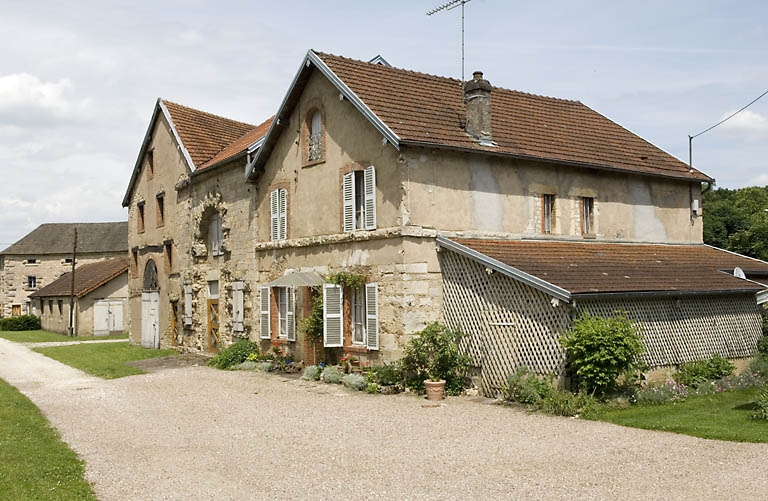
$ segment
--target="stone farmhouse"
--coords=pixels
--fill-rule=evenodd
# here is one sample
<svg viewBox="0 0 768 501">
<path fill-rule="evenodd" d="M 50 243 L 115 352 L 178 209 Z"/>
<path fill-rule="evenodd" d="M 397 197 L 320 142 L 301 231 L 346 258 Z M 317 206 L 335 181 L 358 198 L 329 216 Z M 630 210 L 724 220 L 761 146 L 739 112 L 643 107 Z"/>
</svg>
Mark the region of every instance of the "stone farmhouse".
<svg viewBox="0 0 768 501">
<path fill-rule="evenodd" d="M 51 283 L 72 269 L 74 232 L 77 227 L 76 264 L 80 266 L 109 258 L 124 258 L 127 251 L 128 223 L 124 222 L 90 223 L 51 223 L 43 224 L 0 253 L 0 317 L 27 314 L 38 314 L 29 296 L 34 292 Z"/>
<path fill-rule="evenodd" d="M 211 352 L 241 337 L 284 346 L 294 359 L 333 358 L 348 352 L 371 364 L 398 358 L 407 338 L 431 321 L 441 320 L 468 333 L 464 347 L 473 358 L 484 392 L 491 395 L 513 367 L 524 364 L 537 371 L 565 375 L 564 354 L 557 341 L 581 310 L 610 314 L 616 309 L 626 310 L 645 336 L 651 367 L 665 367 L 717 352 L 735 359 L 753 354 L 759 334 L 759 308 L 766 286 L 751 279 L 766 274 L 768 264 L 703 245 L 700 194 L 714 181 L 580 103 L 493 87 L 478 71 L 468 83 L 394 68 L 381 59 L 363 62 L 309 50 L 274 117 L 254 127 L 159 100 L 123 203 L 129 210 L 132 268 L 131 289 L 134 340 Z M 314 297 L 323 294 L 323 332 L 321 348 L 301 332 L 301 320 L 310 314 Z"/>
</svg>

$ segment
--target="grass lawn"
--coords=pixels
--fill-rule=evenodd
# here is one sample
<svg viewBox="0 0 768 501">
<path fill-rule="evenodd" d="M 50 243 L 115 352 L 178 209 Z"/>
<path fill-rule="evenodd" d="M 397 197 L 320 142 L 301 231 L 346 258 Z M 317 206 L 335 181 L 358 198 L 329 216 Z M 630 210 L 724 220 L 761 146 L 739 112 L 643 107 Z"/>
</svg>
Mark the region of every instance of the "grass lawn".
<svg viewBox="0 0 768 501">
<path fill-rule="evenodd" d="M 596 419 L 624 426 L 646 429 L 665 431 L 695 436 L 703 438 L 743 442 L 759 442 L 768 443 L 768 421 L 752 420 L 750 417 L 755 408 L 755 404 L 760 388 L 743 389 L 690 398 L 682 403 L 654 405 L 637 405 L 624 409 L 600 410 Z"/>
<path fill-rule="evenodd" d="M 79 369 L 92 375 L 106 379 L 111 379 L 145 373 L 140 370 L 125 364 L 125 362 L 178 354 L 175 350 L 169 349 L 161 350 L 147 349 L 125 343 L 89 343 L 73 345 L 37 348 L 33 350 L 72 367 Z"/>
<path fill-rule="evenodd" d="M 84 464 L 70 448 L 60 440 L 58 433 L 52 428 L 34 404 L 14 388 L 0 378 L 0 462 L 0 499 L 52 499 L 64 499 L 91 500 L 96 499 L 90 485 L 84 479 Z"/>
<path fill-rule="evenodd" d="M 106 336 L 84 336 L 70 337 L 62 334 L 41 330 L 34 330 L 32 331 L 0 331 L 0 337 L 15 342 L 23 342 L 27 343 L 40 342 L 56 342 L 77 341 L 90 340 L 113 339 L 128 339 L 128 334 L 114 334 Z"/>
</svg>

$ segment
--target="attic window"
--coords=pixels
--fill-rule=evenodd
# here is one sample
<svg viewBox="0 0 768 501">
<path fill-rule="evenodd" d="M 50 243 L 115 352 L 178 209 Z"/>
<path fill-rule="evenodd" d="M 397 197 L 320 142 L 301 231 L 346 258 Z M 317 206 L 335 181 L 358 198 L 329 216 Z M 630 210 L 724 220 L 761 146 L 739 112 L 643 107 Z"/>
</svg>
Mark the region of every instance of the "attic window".
<svg viewBox="0 0 768 501">
<path fill-rule="evenodd" d="M 542 197 L 542 233 L 547 234 L 553 233 L 554 229 L 555 203 L 555 194 L 544 194 Z"/>
<path fill-rule="evenodd" d="M 159 227 L 164 225 L 164 193 L 160 193 L 156 195 L 157 217 L 157 226 Z"/>
<path fill-rule="evenodd" d="M 323 147 L 322 126 L 322 115 L 319 110 L 315 110 L 311 116 L 309 133 L 308 150 L 308 156 L 307 158 L 309 162 L 317 161 L 321 160 Z"/>
<path fill-rule="evenodd" d="M 27 258 L 26 260 L 26 264 L 39 264 L 39 260 L 35 258 Z"/>
<path fill-rule="evenodd" d="M 145 222 L 144 218 L 145 214 L 144 215 L 145 202 L 142 201 L 137 203 L 137 231 L 140 233 L 144 232 L 145 228 Z"/>
<path fill-rule="evenodd" d="M 153 150 L 149 150 L 146 154 L 147 168 L 147 174 L 148 180 L 152 178 L 154 174 L 154 167 Z"/>
</svg>

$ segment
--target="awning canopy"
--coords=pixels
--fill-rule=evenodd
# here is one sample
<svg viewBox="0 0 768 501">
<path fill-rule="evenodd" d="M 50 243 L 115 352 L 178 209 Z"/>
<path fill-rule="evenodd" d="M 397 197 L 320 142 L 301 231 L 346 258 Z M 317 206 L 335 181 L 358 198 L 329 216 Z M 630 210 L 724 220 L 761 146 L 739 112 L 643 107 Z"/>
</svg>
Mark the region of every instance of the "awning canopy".
<svg viewBox="0 0 768 501">
<path fill-rule="evenodd" d="M 323 278 L 318 273 L 312 271 L 308 272 L 293 272 L 285 275 L 265 285 L 268 287 L 311 287 L 322 286 L 325 282 Z"/>
</svg>

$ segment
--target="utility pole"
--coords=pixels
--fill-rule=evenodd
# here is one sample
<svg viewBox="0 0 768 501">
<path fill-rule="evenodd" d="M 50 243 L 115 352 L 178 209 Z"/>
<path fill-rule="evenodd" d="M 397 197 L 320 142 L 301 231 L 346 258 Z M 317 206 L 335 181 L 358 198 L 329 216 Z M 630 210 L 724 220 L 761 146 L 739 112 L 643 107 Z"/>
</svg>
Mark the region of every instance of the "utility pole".
<svg viewBox="0 0 768 501">
<path fill-rule="evenodd" d="M 77 227 L 74 227 L 74 236 L 71 272 L 71 287 L 70 296 L 69 321 L 68 336 L 74 336 L 74 308 L 75 286 L 75 270 L 76 262 L 77 240 Z"/>
</svg>

